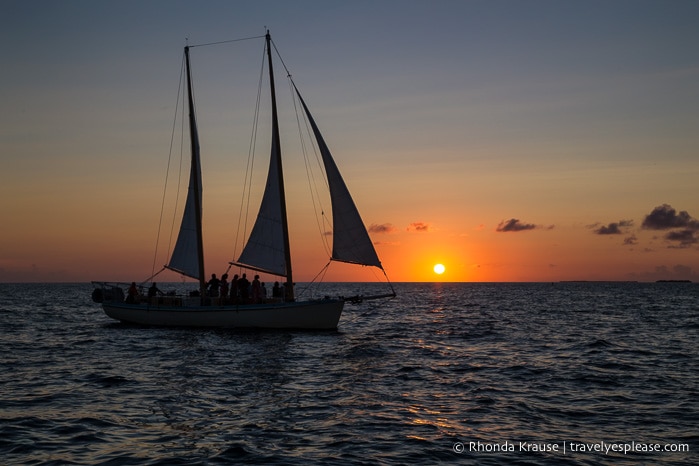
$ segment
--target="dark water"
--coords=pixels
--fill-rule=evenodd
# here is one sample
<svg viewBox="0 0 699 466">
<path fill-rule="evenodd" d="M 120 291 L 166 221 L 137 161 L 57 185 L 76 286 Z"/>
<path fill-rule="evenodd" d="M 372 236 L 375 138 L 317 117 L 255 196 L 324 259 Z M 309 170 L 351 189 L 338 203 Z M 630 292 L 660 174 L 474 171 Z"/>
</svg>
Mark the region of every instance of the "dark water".
<svg viewBox="0 0 699 466">
<path fill-rule="evenodd" d="M 559 284 L 398 284 L 396 300 L 348 305 L 337 332 L 256 332 L 128 327 L 110 320 L 89 299 L 90 285 L 0 285 L 0 464 L 114 464 L 145 465 L 212 464 L 631 464 L 699 464 L 699 285 L 678 283 L 639 284 L 563 283 Z M 337 291 L 350 296 L 357 285 L 337 285 Z"/>
</svg>

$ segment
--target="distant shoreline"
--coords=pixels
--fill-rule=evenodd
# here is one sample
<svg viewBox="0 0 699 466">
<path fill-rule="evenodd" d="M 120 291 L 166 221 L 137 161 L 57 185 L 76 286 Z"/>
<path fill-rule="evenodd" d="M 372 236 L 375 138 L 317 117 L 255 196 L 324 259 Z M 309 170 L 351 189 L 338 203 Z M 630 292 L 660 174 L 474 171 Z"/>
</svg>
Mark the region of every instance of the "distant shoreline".
<svg viewBox="0 0 699 466">
<path fill-rule="evenodd" d="M 626 281 L 622 280 L 615 281 L 617 280 L 563 280 L 558 283 L 653 283 L 651 282 L 642 282 L 630 280 Z M 686 279 L 663 279 L 659 280 L 656 280 L 655 283 L 694 283 L 690 280 Z"/>
</svg>

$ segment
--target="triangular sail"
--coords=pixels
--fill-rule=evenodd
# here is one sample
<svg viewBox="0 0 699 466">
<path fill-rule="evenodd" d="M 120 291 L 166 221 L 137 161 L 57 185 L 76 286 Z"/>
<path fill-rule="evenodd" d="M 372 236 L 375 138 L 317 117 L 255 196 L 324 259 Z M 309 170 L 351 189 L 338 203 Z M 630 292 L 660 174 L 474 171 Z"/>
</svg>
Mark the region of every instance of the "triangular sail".
<svg viewBox="0 0 699 466">
<path fill-rule="evenodd" d="M 322 136 L 309 110 L 295 85 L 293 85 L 307 116 L 315 136 L 323 160 L 330 191 L 333 222 L 333 242 L 332 259 L 338 261 L 371 266 L 382 268 L 380 261 L 359 213 L 346 185 Z"/>
<path fill-rule="evenodd" d="M 291 270 L 288 227 L 287 219 L 278 120 L 271 49 L 271 39 L 268 31 L 266 35 L 266 46 L 271 96 L 272 114 L 272 139 L 269 170 L 264 194 L 256 220 L 247 243 L 235 265 L 239 265 L 248 268 L 280 276 L 286 276 L 288 282 L 293 283 Z M 288 298 L 293 299 L 293 293 L 290 286 L 288 292 Z"/>
<path fill-rule="evenodd" d="M 204 280 L 203 269 L 201 226 L 202 200 L 202 184 L 199 141 L 191 87 L 191 74 L 189 64 L 188 48 L 185 48 L 187 71 L 189 106 L 189 119 L 191 150 L 191 165 L 188 192 L 178 237 L 169 262 L 166 267 L 185 275 L 200 280 Z"/>
<path fill-rule="evenodd" d="M 269 169 L 266 185 L 258 215 L 248 240 L 238 260 L 235 264 L 275 275 L 286 276 L 286 267 L 282 218 L 282 212 L 279 181 L 278 147 L 273 137 Z"/>
</svg>

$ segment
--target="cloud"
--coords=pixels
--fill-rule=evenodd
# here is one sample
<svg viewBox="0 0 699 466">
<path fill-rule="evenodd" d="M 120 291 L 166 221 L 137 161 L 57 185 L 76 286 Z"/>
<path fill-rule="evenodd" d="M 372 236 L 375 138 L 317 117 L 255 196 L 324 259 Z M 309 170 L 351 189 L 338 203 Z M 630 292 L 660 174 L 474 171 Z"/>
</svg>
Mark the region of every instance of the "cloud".
<svg viewBox="0 0 699 466">
<path fill-rule="evenodd" d="M 593 231 L 599 235 L 610 235 L 623 234 L 619 227 L 619 223 L 611 223 L 606 226 L 602 226 Z"/>
<path fill-rule="evenodd" d="M 664 236 L 665 240 L 678 243 L 668 247 L 675 248 L 686 248 L 699 243 L 699 220 L 692 218 L 686 210 L 678 212 L 668 204 L 664 204 L 653 209 L 653 211 L 645 217 L 642 226 L 645 229 L 660 230 L 674 230 L 669 232 Z"/>
<path fill-rule="evenodd" d="M 623 234 L 625 233 L 624 229 L 633 226 L 633 220 L 621 220 L 618 222 L 612 222 L 605 226 L 605 225 L 600 226 L 594 230 L 594 233 L 600 235 L 612 235 Z M 591 228 L 593 228 L 600 224 L 590 225 Z"/>
<path fill-rule="evenodd" d="M 678 264 L 673 267 L 673 271 L 677 274 L 683 276 L 691 276 L 692 269 L 688 266 Z"/>
<path fill-rule="evenodd" d="M 422 222 L 413 222 L 408 226 L 407 231 L 426 232 L 430 231 L 433 228 L 430 224 Z"/>
<path fill-rule="evenodd" d="M 386 234 L 395 233 L 396 231 L 393 225 L 389 223 L 383 224 L 371 224 L 368 229 L 369 233 Z"/>
<path fill-rule="evenodd" d="M 691 245 L 699 243 L 699 239 L 695 235 L 696 232 L 690 229 L 683 229 L 685 230 L 672 231 L 667 233 L 665 239 L 669 241 L 675 241 L 679 243 L 676 247 L 683 248 L 690 247 Z"/>
<path fill-rule="evenodd" d="M 515 232 L 532 230 L 538 227 L 533 224 L 528 224 L 520 222 L 520 220 L 513 218 L 507 221 L 501 221 L 498 225 L 496 229 L 497 232 Z"/>
<path fill-rule="evenodd" d="M 379 246 L 392 246 L 390 247 L 399 246 L 402 244 L 400 242 L 392 241 L 376 241 L 372 244 Z"/>
<path fill-rule="evenodd" d="M 691 217 L 687 211 L 682 211 L 678 214 L 674 208 L 667 204 L 664 204 L 653 209 L 651 213 L 646 215 L 642 224 L 642 228 L 646 229 L 661 230 L 677 228 L 686 228 L 693 231 L 699 231 L 699 221 Z"/>
<path fill-rule="evenodd" d="M 636 236 L 632 234 L 632 235 L 624 239 L 624 245 L 634 245 L 638 243 Z"/>
</svg>

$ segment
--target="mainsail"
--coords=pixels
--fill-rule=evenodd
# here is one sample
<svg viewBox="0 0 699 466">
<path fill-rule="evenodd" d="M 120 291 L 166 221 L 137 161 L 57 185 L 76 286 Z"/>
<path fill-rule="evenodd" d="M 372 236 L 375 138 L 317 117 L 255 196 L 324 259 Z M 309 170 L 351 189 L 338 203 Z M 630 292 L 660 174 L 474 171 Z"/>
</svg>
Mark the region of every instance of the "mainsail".
<svg viewBox="0 0 699 466">
<path fill-rule="evenodd" d="M 277 120 L 272 68 L 270 55 L 270 79 L 272 89 L 273 131 L 270 162 L 266 185 L 258 215 L 248 240 L 238 260 L 231 264 L 286 277 L 291 284 L 289 244 L 286 220 L 281 152 L 279 146 L 279 132 Z M 313 130 L 323 161 L 330 191 L 333 221 L 333 243 L 332 260 L 382 268 L 380 261 L 354 202 L 316 123 L 295 85 L 293 85 Z M 268 54 L 270 54 L 269 35 L 268 37 Z"/>
<path fill-rule="evenodd" d="M 248 240 L 236 264 L 252 269 L 280 276 L 286 276 L 287 267 L 285 256 L 283 225 L 279 180 L 280 172 L 277 153 L 279 149 L 273 137 L 270 161 L 266 185 L 258 215 Z"/>
<path fill-rule="evenodd" d="M 203 265 L 203 248 L 201 216 L 202 212 L 202 183 L 199 141 L 193 99 L 189 61 L 189 48 L 185 47 L 185 52 L 187 71 L 190 137 L 191 147 L 191 165 L 188 192 L 178 237 L 169 262 L 166 267 L 201 281 L 205 280 Z"/>
<path fill-rule="evenodd" d="M 259 212 L 247 243 L 237 262 L 232 264 L 280 276 L 286 276 L 288 282 L 293 283 L 290 260 L 288 224 L 287 218 L 278 119 L 271 49 L 271 39 L 268 32 L 266 36 L 266 46 L 268 61 L 272 110 L 272 139 L 269 169 L 264 193 Z"/>
<path fill-rule="evenodd" d="M 295 90 L 307 116 L 315 136 L 325 169 L 330 192 L 333 222 L 333 242 L 332 259 L 338 261 L 371 266 L 382 268 L 380 261 L 359 213 L 354 202 L 322 135 L 302 97 L 294 84 Z"/>
</svg>

